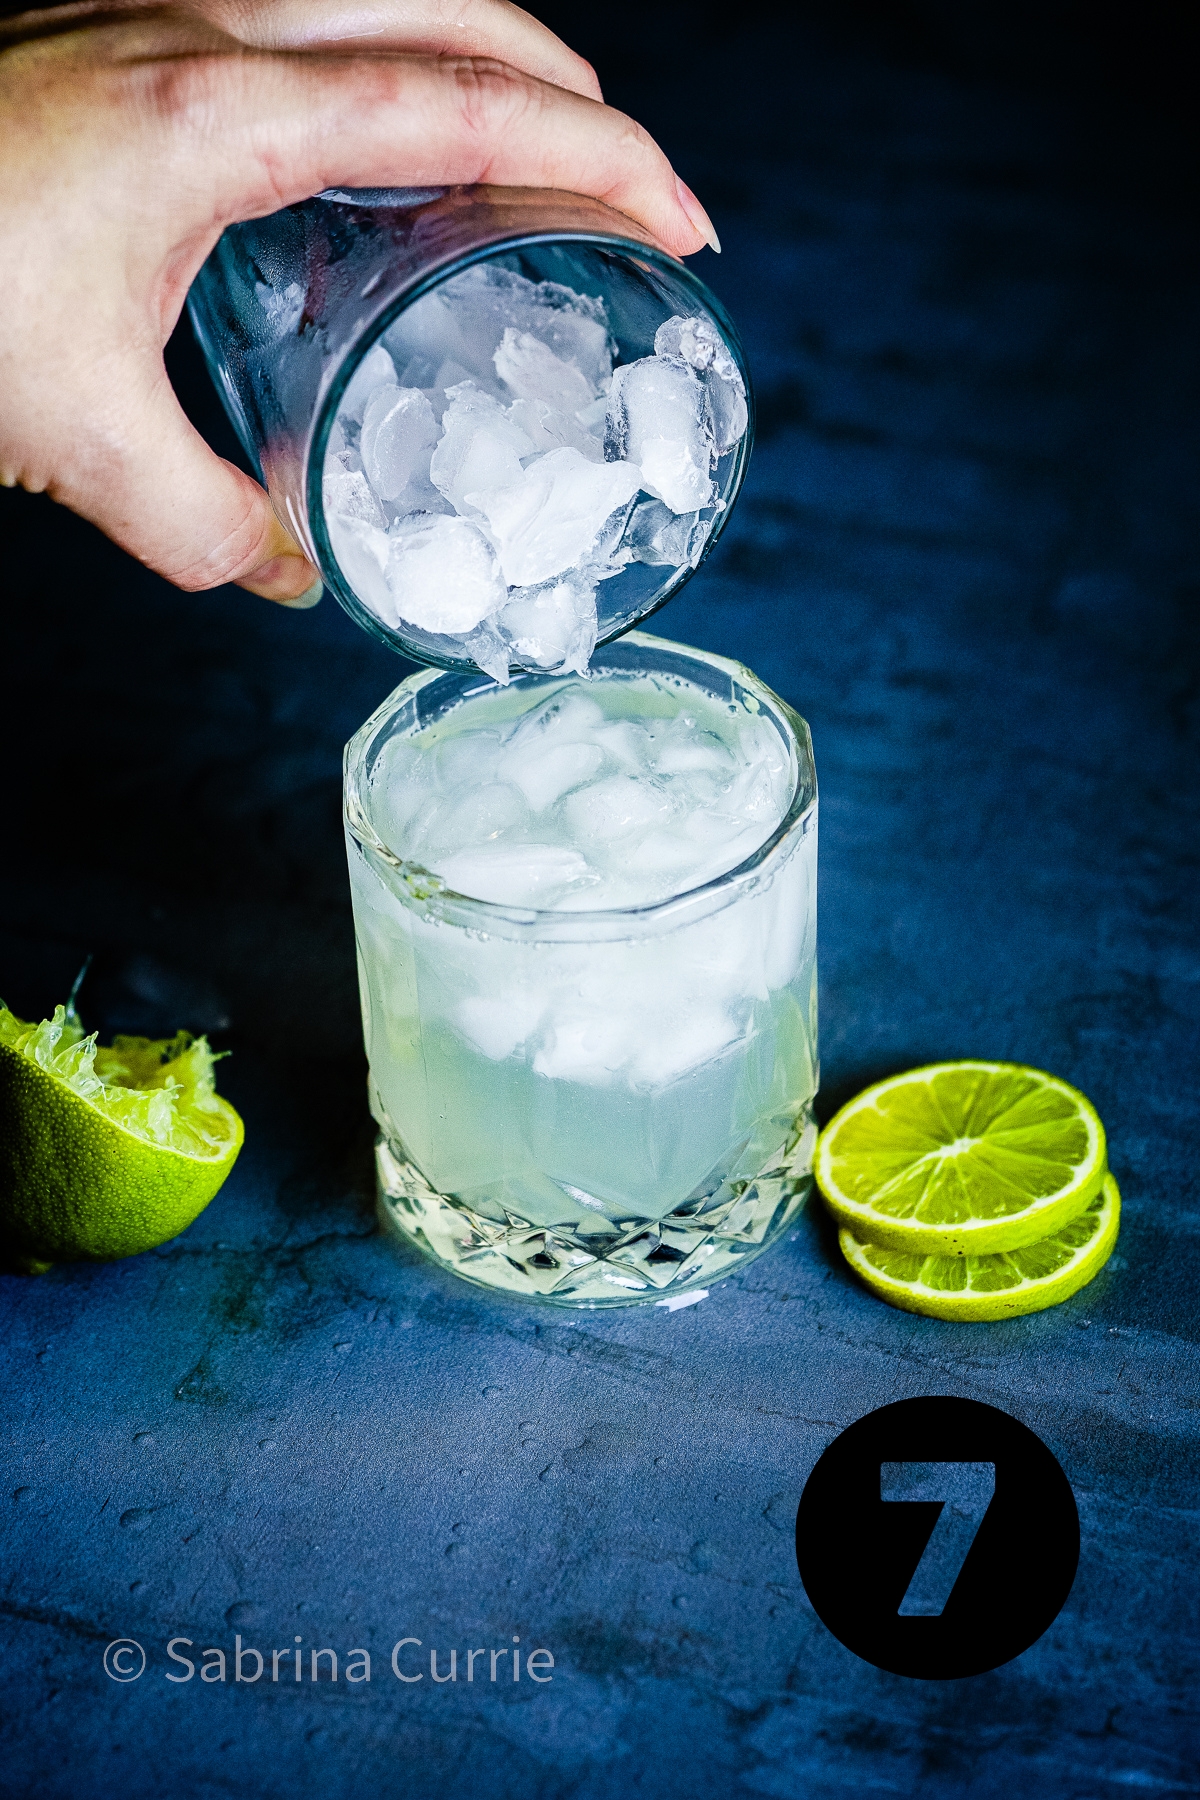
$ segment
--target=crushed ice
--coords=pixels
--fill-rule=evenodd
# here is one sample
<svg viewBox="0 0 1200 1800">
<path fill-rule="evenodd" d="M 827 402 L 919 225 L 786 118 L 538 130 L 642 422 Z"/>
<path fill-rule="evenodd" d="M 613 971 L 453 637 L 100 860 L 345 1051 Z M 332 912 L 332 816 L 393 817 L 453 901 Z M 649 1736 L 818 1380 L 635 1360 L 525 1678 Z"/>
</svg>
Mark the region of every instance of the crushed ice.
<svg viewBox="0 0 1200 1800">
<path fill-rule="evenodd" d="M 603 303 L 555 282 L 536 282 L 489 264 L 461 273 L 411 306 L 362 360 L 347 389 L 327 447 L 323 493 L 331 544 L 352 590 L 383 623 L 439 636 L 449 654 L 468 656 L 503 684 L 511 667 L 586 672 L 598 636 L 597 587 L 633 563 L 676 570 L 697 565 L 720 506 L 715 465 L 741 440 L 749 422 L 744 384 L 725 342 L 707 318 L 671 317 L 656 332 L 653 354 L 613 369 L 613 343 Z"/>
</svg>

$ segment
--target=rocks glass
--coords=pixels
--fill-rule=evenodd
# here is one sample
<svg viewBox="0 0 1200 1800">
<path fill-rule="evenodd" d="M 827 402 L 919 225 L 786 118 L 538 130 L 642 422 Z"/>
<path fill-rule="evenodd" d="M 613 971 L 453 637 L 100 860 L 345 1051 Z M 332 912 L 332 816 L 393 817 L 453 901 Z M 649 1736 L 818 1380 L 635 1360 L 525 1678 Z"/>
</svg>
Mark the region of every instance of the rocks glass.
<svg viewBox="0 0 1200 1800">
<path fill-rule="evenodd" d="M 760 1253 L 787 1228 L 810 1190 L 817 1076 L 815 942 L 817 797 L 808 726 L 740 664 L 635 632 L 598 652 L 585 692 L 636 674 L 702 691 L 732 711 L 767 722 L 787 763 L 790 799 L 778 826 L 728 873 L 652 905 L 612 910 L 537 910 L 465 898 L 411 859 L 385 823 L 388 740 L 430 728 L 488 685 L 477 675 L 424 670 L 403 682 L 348 744 L 345 765 L 345 815 L 373 1111 L 381 1129 L 376 1157 L 384 1222 L 469 1280 L 543 1300 L 589 1306 L 660 1300 L 710 1283 Z M 532 703 L 564 677 L 522 675 Z"/>
</svg>

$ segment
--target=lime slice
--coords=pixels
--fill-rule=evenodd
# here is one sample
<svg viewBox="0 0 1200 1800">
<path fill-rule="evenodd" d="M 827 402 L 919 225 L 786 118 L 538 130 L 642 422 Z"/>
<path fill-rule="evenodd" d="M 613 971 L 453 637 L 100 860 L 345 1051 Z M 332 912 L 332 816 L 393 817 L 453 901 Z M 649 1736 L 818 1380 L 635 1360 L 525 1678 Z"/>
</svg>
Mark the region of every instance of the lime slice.
<svg viewBox="0 0 1200 1800">
<path fill-rule="evenodd" d="M 98 1048 L 95 1034 L 85 1037 L 73 1006 L 56 1008 L 53 1019 L 34 1025 L 23 1022 L 0 1003 L 0 1250 L 10 1265 L 37 1274 L 56 1261 L 123 1258 L 164 1242 L 187 1226 L 220 1189 L 244 1139 L 241 1117 L 214 1092 L 213 1057 L 206 1040 L 182 1032 L 170 1041 L 118 1036 L 111 1048 Z"/>
<path fill-rule="evenodd" d="M 1047 1237 L 1088 1205 L 1104 1181 L 1107 1145 L 1102 1123 L 1088 1100 L 1068 1083 L 1038 1070 L 1015 1064 L 974 1061 L 933 1065 L 909 1071 L 866 1089 L 839 1111 L 819 1136 L 815 1178 L 837 1221 L 863 1240 L 916 1254 L 974 1255 L 1018 1248 Z"/>
<path fill-rule="evenodd" d="M 988 1321 L 1018 1316 L 1058 1304 L 1086 1285 L 1107 1261 L 1117 1238 L 1121 1200 L 1115 1179 L 1108 1174 L 1101 1189 L 1081 1213 L 1044 1239 L 1016 1250 L 975 1256 L 928 1256 L 897 1251 L 864 1242 L 844 1228 L 839 1234 L 839 1246 L 850 1265 L 877 1296 L 900 1309 L 945 1320 Z"/>
</svg>

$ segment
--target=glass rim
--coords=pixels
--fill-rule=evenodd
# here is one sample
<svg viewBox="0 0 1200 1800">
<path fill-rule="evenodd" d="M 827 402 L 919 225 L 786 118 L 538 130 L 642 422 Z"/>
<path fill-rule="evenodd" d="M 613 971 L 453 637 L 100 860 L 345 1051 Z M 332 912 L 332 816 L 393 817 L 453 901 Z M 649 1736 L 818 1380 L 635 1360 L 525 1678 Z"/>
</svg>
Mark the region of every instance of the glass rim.
<svg viewBox="0 0 1200 1800">
<path fill-rule="evenodd" d="M 745 387 L 748 418 L 746 431 L 735 448 L 729 500 L 713 521 L 695 567 L 683 565 L 661 593 L 638 616 L 639 624 L 669 602 L 702 566 L 728 522 L 741 487 L 754 442 L 756 414 L 753 389 L 745 353 L 737 328 L 724 305 L 681 260 L 638 238 L 560 227 L 541 231 L 516 231 L 458 252 L 423 271 L 385 305 L 345 350 L 321 399 L 309 445 L 305 483 L 305 509 L 322 578 L 354 622 L 395 653 L 444 671 L 467 671 L 477 666 L 468 658 L 455 658 L 421 647 L 419 658 L 397 629 L 389 626 L 361 602 L 346 582 L 327 530 L 323 504 L 324 467 L 329 437 L 347 387 L 365 356 L 408 308 L 449 279 L 475 265 L 529 247 L 574 242 L 656 264 L 689 287 L 717 324 L 737 363 Z M 597 649 L 629 633 L 632 628 L 618 625 L 597 640 Z"/>
<path fill-rule="evenodd" d="M 789 735 L 797 765 L 792 799 L 779 823 L 755 850 L 722 874 L 663 899 L 634 906 L 585 909 L 520 907 L 461 894 L 422 864 L 400 857 L 379 837 L 362 802 L 360 781 L 369 749 L 397 708 L 398 697 L 410 698 L 427 685 L 470 670 L 430 667 L 418 670 L 391 692 L 346 744 L 344 756 L 343 816 L 347 831 L 395 892 L 397 876 L 407 891 L 397 894 L 405 904 L 435 903 L 439 919 L 462 929 L 486 930 L 489 923 L 551 932 L 555 939 L 639 935 L 669 925 L 672 911 L 717 911 L 765 876 L 773 878 L 782 847 L 808 830 L 817 808 L 818 795 L 809 724 L 740 661 L 638 630 L 630 630 L 609 642 L 666 652 L 719 669 L 767 705 Z M 513 679 L 552 680 L 557 672 L 524 672 Z M 485 690 L 498 686 L 479 671 Z"/>
</svg>

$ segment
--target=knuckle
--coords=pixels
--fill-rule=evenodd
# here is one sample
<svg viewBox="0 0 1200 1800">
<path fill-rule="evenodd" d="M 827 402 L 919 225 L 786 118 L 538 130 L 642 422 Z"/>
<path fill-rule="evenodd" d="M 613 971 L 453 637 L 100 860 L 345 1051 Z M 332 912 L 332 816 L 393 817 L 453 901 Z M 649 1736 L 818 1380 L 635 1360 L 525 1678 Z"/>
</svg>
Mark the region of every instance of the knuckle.
<svg viewBox="0 0 1200 1800">
<path fill-rule="evenodd" d="M 205 590 L 239 578 L 257 566 L 263 558 L 268 532 L 260 506 L 251 498 L 247 498 L 242 512 L 221 541 L 209 547 L 199 556 L 182 555 L 163 564 L 162 573 L 178 587 L 192 592 Z"/>
<path fill-rule="evenodd" d="M 153 61 L 142 66 L 136 73 L 142 106 L 155 122 L 171 131 L 190 136 L 212 137 L 219 119 L 222 97 L 228 93 L 230 58 L 210 55 L 193 55 Z"/>
<path fill-rule="evenodd" d="M 652 155 L 656 160 L 660 154 L 652 137 L 635 119 L 622 113 L 615 113 L 616 129 L 616 145 L 623 155 L 633 160 L 640 160 Z"/>
<path fill-rule="evenodd" d="M 490 145 L 528 111 L 533 99 L 534 86 L 527 78 L 494 59 L 476 57 L 456 59 L 450 69 L 455 86 L 455 93 L 460 123 L 469 138 L 483 145 Z"/>
<path fill-rule="evenodd" d="M 670 172 L 662 153 L 652 136 L 632 118 L 616 112 L 613 116 L 613 128 L 605 161 L 605 180 L 595 190 L 600 198 L 616 204 L 633 193 L 656 192 L 662 181 Z"/>
</svg>

